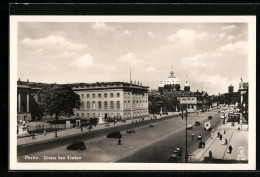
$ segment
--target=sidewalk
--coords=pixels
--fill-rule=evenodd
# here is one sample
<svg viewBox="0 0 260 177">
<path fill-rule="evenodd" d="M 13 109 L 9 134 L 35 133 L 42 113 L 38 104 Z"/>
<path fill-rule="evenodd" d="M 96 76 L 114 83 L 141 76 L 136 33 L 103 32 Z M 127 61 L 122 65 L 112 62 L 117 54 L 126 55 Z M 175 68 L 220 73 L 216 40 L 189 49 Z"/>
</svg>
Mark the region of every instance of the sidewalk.
<svg viewBox="0 0 260 177">
<path fill-rule="evenodd" d="M 211 138 L 206 141 L 205 144 L 206 144 L 204 149 L 198 149 L 193 152 L 193 154 L 192 161 L 196 163 L 196 162 L 219 163 L 236 163 L 240 160 L 244 162 L 248 160 L 248 133 L 247 129 L 248 125 L 243 125 L 241 130 L 237 129 L 238 125 L 236 122 L 234 127 L 230 125 L 232 124 L 228 122 L 227 121 L 225 125 L 221 125 L 214 133 Z M 222 135 L 222 140 L 219 140 L 219 139 L 216 132 L 220 131 Z M 233 149 L 231 155 L 229 152 L 229 148 L 228 150 L 229 145 L 231 145 Z M 213 152 L 212 153 L 212 159 L 209 159 L 209 151 Z M 227 145 L 224 145 L 222 141 L 226 139 L 227 139 Z M 224 135 L 224 131 L 225 129 L 225 133 Z"/>
<path fill-rule="evenodd" d="M 55 132 L 48 132 L 45 136 L 43 133 L 37 134 L 35 134 L 35 139 L 32 139 L 32 136 L 31 136 L 20 138 L 17 139 L 17 146 L 26 145 L 32 144 L 40 142 L 49 141 L 53 139 L 59 139 L 62 138 L 70 136 L 74 136 L 79 134 L 83 134 L 89 132 L 89 130 L 87 127 L 83 127 L 83 131 L 82 132 L 80 127 L 75 127 L 77 128 L 73 128 L 62 130 L 57 132 L 58 137 L 56 138 L 55 137 Z M 94 126 L 93 125 L 91 131 L 95 131 L 109 128 L 124 125 L 133 123 L 132 122 L 131 118 L 124 123 L 120 121 L 118 121 L 114 126 L 114 123 L 113 122 L 109 123 L 109 127 L 106 127 L 105 124 L 97 125 L 96 127 Z M 151 114 L 149 117 L 145 117 L 144 120 L 144 121 L 151 120 Z M 133 122 L 137 121 L 138 124 L 139 120 L 140 119 L 134 119 Z M 168 115 L 162 115 L 161 117 L 162 119 Z M 158 115 L 157 116 L 158 118 Z"/>
</svg>

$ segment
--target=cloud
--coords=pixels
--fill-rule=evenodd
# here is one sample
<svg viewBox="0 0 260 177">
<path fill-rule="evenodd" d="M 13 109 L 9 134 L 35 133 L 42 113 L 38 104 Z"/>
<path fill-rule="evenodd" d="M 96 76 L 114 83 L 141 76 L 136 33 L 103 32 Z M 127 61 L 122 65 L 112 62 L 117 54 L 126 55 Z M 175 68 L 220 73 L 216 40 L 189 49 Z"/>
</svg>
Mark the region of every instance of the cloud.
<svg viewBox="0 0 260 177">
<path fill-rule="evenodd" d="M 176 33 L 169 36 L 167 38 L 168 41 L 172 41 L 179 40 L 183 42 L 191 41 L 197 39 L 205 39 L 208 35 L 208 33 L 207 32 L 197 33 L 196 31 L 187 29 L 181 29 L 176 32 Z"/>
<path fill-rule="evenodd" d="M 154 72 L 155 70 L 155 68 L 151 66 L 150 66 L 146 68 L 145 71 L 146 72 Z"/>
<path fill-rule="evenodd" d="M 114 30 L 114 27 L 108 26 L 106 23 L 102 22 L 98 22 L 92 25 L 93 30 L 94 29 L 97 30 L 106 31 L 104 32 L 109 32 Z"/>
<path fill-rule="evenodd" d="M 84 44 L 68 41 L 67 39 L 62 36 L 58 35 L 50 35 L 44 38 L 33 39 L 31 38 L 25 38 L 21 40 L 20 39 L 20 43 L 28 47 L 35 48 L 39 48 L 43 47 L 48 49 L 59 48 L 74 50 L 80 50 L 86 47 L 86 45 Z"/>
<path fill-rule="evenodd" d="M 227 35 L 224 33 L 220 33 L 218 36 L 218 37 L 223 38 Z"/>
<path fill-rule="evenodd" d="M 132 37 L 132 33 L 130 31 L 126 30 L 122 32 L 124 33 L 123 34 L 130 37 L 131 35 Z"/>
<path fill-rule="evenodd" d="M 247 42 L 243 41 L 239 41 L 235 43 L 230 43 L 223 46 L 222 46 L 215 51 L 220 52 L 234 52 L 242 54 L 246 54 L 247 52 L 247 46 L 248 48 Z"/>
<path fill-rule="evenodd" d="M 132 65 L 139 65 L 144 63 L 144 61 L 135 54 L 131 52 L 128 53 L 116 59 L 116 62 L 120 62 L 125 63 Z"/>
<path fill-rule="evenodd" d="M 182 58 L 180 61 L 182 61 L 180 62 L 186 65 L 189 65 L 193 67 L 204 67 L 206 66 L 206 62 L 204 60 L 205 58 L 206 60 L 209 55 L 208 53 L 201 53 L 203 54 L 199 54 L 189 57 Z"/>
<path fill-rule="evenodd" d="M 92 56 L 90 54 L 86 53 L 84 56 L 80 57 L 75 61 L 74 61 L 70 64 L 78 67 L 83 68 L 94 66 L 93 65 L 93 60 L 94 60 Z"/>
<path fill-rule="evenodd" d="M 220 29 L 225 30 L 232 30 L 236 28 L 236 26 L 234 25 L 228 25 L 224 26 Z"/>
<path fill-rule="evenodd" d="M 152 40 L 157 38 L 153 32 L 149 31 L 148 30 L 147 35 L 148 35 L 151 40 L 152 38 Z"/>
<path fill-rule="evenodd" d="M 228 36 L 227 40 L 231 41 L 230 40 L 234 39 L 234 37 L 235 36 L 231 35 L 229 36 Z"/>
</svg>

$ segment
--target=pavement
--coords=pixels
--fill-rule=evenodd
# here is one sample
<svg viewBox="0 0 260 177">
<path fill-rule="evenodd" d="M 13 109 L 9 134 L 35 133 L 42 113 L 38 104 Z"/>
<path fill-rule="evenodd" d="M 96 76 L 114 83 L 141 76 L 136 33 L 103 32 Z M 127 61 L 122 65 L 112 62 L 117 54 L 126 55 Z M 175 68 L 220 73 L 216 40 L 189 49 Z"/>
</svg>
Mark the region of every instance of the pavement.
<svg viewBox="0 0 260 177">
<path fill-rule="evenodd" d="M 232 163 L 240 161 L 243 162 L 247 162 L 248 160 L 248 125 L 242 125 L 242 128 L 238 129 L 238 123 L 235 123 L 235 126 L 232 126 L 230 122 L 226 122 L 226 123 L 219 126 L 217 130 L 214 130 L 214 134 L 213 132 L 211 136 L 205 143 L 205 148 L 201 148 L 196 150 L 192 153 L 191 161 L 196 163 L 201 163 L 205 162 L 212 163 L 210 162 L 219 163 L 228 163 L 228 162 Z M 219 131 L 222 135 L 222 139 L 221 141 L 218 137 L 218 133 Z M 233 150 L 230 154 L 229 150 L 229 146 L 231 145 Z M 212 153 L 212 159 L 209 158 L 209 151 L 213 152 Z M 224 140 L 227 139 L 227 145 L 224 145 L 223 140 Z M 225 130 L 225 135 L 224 133 Z"/>
<path fill-rule="evenodd" d="M 72 128 L 61 130 L 57 132 L 58 137 L 55 137 L 55 132 L 47 132 L 46 135 L 43 133 L 37 133 L 35 134 L 35 138 L 34 140 L 32 136 L 22 137 L 18 138 L 17 141 L 17 146 L 34 144 L 46 141 L 51 141 L 51 140 L 64 138 L 70 136 L 74 136 L 88 132 L 90 130 L 86 127 L 83 127 L 83 132 L 80 127 L 75 127 L 77 128 Z M 110 127 L 114 127 L 124 125 L 133 123 L 132 122 L 132 120 L 130 119 L 125 122 L 118 121 L 117 123 L 109 123 L 109 127 L 105 126 L 105 124 L 99 124 L 95 127 L 96 126 L 92 126 L 91 132 L 103 129 L 106 129 Z M 144 121 L 151 120 L 152 115 L 148 116 L 150 117 L 146 117 L 145 116 Z M 167 115 L 162 115 L 161 118 L 168 117 Z M 134 119 L 134 121 L 139 121 L 139 119 Z M 158 117 L 159 117 L 159 115 L 155 115 Z"/>
</svg>

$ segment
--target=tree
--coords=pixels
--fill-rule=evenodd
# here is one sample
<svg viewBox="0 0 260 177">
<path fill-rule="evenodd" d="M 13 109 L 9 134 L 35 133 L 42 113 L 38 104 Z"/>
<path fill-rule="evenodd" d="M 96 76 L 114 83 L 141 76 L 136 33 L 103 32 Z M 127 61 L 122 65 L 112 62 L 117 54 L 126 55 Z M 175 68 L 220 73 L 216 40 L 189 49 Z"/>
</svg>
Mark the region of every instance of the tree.
<svg viewBox="0 0 260 177">
<path fill-rule="evenodd" d="M 73 91 L 70 87 L 66 86 L 62 86 L 55 84 L 50 84 L 52 85 L 47 85 L 42 88 L 38 93 L 39 97 L 39 104 L 41 107 L 44 113 L 50 115 L 55 115 L 56 123 L 58 122 L 58 118 L 61 116 L 65 115 L 70 116 L 74 114 L 73 108 L 74 109 L 75 108 L 79 109 L 81 104 L 80 101 L 80 96 Z M 55 137 L 57 137 L 57 131 L 55 127 Z"/>
<path fill-rule="evenodd" d="M 155 114 L 158 113 L 160 109 L 159 105 L 158 105 L 156 100 L 153 100 L 149 102 L 149 112 L 151 115 L 152 113 L 154 118 L 154 113 Z"/>
<path fill-rule="evenodd" d="M 168 112 L 171 112 L 176 111 L 176 105 L 178 108 L 180 103 L 179 100 L 178 101 L 176 97 L 166 97 L 164 100 L 164 105 L 167 109 Z"/>
</svg>

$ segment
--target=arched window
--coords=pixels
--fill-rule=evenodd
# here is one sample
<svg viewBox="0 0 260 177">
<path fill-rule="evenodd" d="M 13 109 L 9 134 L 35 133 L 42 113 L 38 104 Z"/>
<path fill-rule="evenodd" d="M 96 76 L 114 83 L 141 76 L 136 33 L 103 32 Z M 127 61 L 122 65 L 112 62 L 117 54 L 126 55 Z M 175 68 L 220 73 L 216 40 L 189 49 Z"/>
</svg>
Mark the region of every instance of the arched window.
<svg viewBox="0 0 260 177">
<path fill-rule="evenodd" d="M 90 102 L 88 100 L 87 105 L 87 109 L 90 110 Z"/>
<path fill-rule="evenodd" d="M 82 110 L 84 110 L 84 102 L 82 100 L 80 108 Z"/>
<path fill-rule="evenodd" d="M 110 109 L 114 109 L 114 102 L 112 100 L 110 103 Z"/>
<path fill-rule="evenodd" d="M 102 109 L 101 101 L 99 101 L 98 104 L 98 109 Z"/>
<path fill-rule="evenodd" d="M 107 101 L 105 101 L 104 104 L 104 109 L 107 109 Z"/>
<path fill-rule="evenodd" d="M 127 109 L 127 105 L 125 100 L 124 103 L 124 108 Z"/>
<path fill-rule="evenodd" d="M 120 101 L 117 101 L 117 109 L 120 109 Z"/>
<path fill-rule="evenodd" d="M 96 105 L 94 100 L 92 103 L 92 109 L 95 110 L 96 109 Z"/>
</svg>

